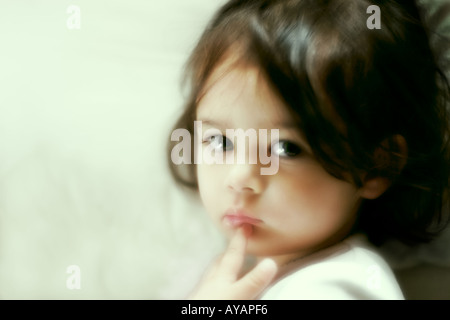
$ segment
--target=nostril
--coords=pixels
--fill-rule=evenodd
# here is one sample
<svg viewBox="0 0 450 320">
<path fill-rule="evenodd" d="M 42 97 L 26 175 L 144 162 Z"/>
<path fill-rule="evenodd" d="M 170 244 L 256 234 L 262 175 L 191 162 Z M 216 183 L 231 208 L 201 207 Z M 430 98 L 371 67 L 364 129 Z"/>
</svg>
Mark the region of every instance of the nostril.
<svg viewBox="0 0 450 320">
<path fill-rule="evenodd" d="M 259 191 L 257 191 L 261 188 L 256 189 L 256 187 L 246 186 L 228 185 L 228 189 L 234 193 L 239 194 L 246 195 L 250 195 L 259 193 Z"/>
<path fill-rule="evenodd" d="M 224 182 L 226 187 L 234 192 L 243 193 L 258 193 L 262 190 L 264 182 L 265 176 L 259 175 L 259 166 L 253 165 L 248 164 L 246 165 L 236 165 L 229 167 L 230 169 L 227 173 L 227 177 Z"/>
</svg>

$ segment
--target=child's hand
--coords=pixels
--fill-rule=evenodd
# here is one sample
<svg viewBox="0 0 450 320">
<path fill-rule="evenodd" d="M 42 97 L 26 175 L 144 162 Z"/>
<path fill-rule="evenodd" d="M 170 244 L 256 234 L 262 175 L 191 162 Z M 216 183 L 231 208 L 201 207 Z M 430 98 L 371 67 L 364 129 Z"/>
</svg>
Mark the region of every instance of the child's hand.
<svg viewBox="0 0 450 320">
<path fill-rule="evenodd" d="M 277 266 L 273 260 L 267 259 L 262 261 L 249 272 L 239 279 L 239 274 L 244 262 L 247 239 L 252 227 L 248 225 L 244 225 L 236 231 L 235 235 L 233 236 L 227 249 L 223 256 L 216 261 L 212 268 L 206 275 L 197 288 L 187 299 L 218 300 L 246 300 L 255 298 L 270 284 L 277 272 Z"/>
</svg>

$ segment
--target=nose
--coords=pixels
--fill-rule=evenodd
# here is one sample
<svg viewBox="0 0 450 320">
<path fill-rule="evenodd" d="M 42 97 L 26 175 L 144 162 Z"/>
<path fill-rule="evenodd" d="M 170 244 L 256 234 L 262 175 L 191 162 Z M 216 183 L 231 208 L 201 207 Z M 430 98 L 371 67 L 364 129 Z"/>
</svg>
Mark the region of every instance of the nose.
<svg viewBox="0 0 450 320">
<path fill-rule="evenodd" d="M 225 182 L 227 188 L 232 191 L 237 193 L 250 194 L 259 194 L 263 191 L 265 183 L 265 178 L 260 173 L 260 167 L 255 164 L 233 164 L 235 165 L 230 165 L 230 169 Z"/>
</svg>

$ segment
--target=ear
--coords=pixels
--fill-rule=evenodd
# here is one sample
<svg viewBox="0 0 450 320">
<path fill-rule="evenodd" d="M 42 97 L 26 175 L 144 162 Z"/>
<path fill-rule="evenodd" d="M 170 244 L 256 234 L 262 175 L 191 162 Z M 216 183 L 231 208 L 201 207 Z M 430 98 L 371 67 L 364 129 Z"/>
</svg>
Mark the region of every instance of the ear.
<svg viewBox="0 0 450 320">
<path fill-rule="evenodd" d="M 369 199 L 375 199 L 382 195 L 390 186 L 391 185 L 391 181 L 387 178 L 381 177 L 377 177 L 366 180 L 363 186 L 360 190 L 360 194 L 362 198 Z"/>
<path fill-rule="evenodd" d="M 407 143 L 403 136 L 399 135 L 395 135 L 388 141 L 387 139 L 381 143 L 380 147 L 375 150 L 374 159 L 378 169 L 388 168 L 396 171 L 398 176 L 406 164 L 406 161 L 408 153 Z M 361 197 L 368 199 L 375 199 L 382 195 L 392 184 L 392 179 L 383 176 L 372 172 L 370 172 L 365 175 L 364 183 L 360 190 Z"/>
</svg>

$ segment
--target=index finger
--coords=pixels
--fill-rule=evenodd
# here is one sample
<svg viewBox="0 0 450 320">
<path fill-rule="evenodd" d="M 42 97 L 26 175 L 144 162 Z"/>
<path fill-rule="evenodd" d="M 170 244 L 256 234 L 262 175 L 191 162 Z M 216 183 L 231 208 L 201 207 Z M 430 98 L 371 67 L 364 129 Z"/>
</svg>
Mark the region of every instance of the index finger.
<svg viewBox="0 0 450 320">
<path fill-rule="evenodd" d="M 228 277 L 233 281 L 237 279 L 239 272 L 243 265 L 245 256 L 248 235 L 252 232 L 252 225 L 244 224 L 237 229 L 235 233 L 231 239 L 228 247 L 223 257 L 219 267 L 219 271 L 223 276 Z"/>
</svg>

